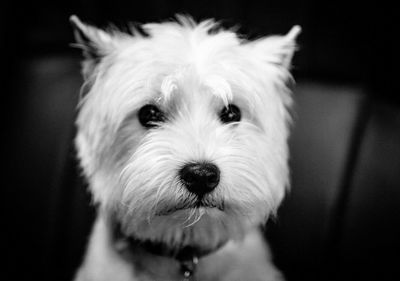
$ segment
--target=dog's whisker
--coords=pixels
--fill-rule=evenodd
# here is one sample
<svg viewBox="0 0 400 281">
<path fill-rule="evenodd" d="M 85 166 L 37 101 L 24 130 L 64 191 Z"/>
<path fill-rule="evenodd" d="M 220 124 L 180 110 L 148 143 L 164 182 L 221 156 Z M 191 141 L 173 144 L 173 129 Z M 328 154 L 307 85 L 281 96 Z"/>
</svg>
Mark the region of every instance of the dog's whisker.
<svg viewBox="0 0 400 281">
<path fill-rule="evenodd" d="M 195 208 L 194 211 L 195 211 L 194 215 L 196 215 L 196 217 L 190 224 L 182 226 L 185 228 L 188 228 L 193 226 L 194 225 L 198 222 L 199 222 L 202 217 L 203 216 L 205 212 L 204 209 L 200 208 Z"/>
<path fill-rule="evenodd" d="M 197 208 L 194 208 L 190 209 L 190 210 L 189 214 L 187 218 L 183 223 L 182 226 L 183 224 L 183 228 L 186 228 L 192 224 L 190 223 L 189 223 L 192 219 L 192 218 L 196 216 L 197 212 Z M 190 224 L 185 224 L 188 223 Z"/>
<path fill-rule="evenodd" d="M 172 183 L 171 181 L 168 185 L 169 179 L 167 178 L 158 186 L 155 198 L 155 200 L 154 204 L 151 208 L 153 211 L 155 215 L 157 208 L 157 207 L 161 197 L 165 193 L 166 193 L 167 188 L 172 188 Z"/>
</svg>

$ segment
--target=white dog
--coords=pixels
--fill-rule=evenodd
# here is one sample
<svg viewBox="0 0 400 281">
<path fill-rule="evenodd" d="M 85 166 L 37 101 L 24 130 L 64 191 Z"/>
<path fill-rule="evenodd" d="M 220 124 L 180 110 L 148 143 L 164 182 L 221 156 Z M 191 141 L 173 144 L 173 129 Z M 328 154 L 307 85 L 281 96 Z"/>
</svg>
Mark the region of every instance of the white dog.
<svg viewBox="0 0 400 281">
<path fill-rule="evenodd" d="M 77 281 L 214 280 L 240 281 L 271 280 L 283 280 L 282 276 L 272 263 L 270 253 L 259 228 L 277 209 L 289 184 L 287 138 L 290 119 L 288 112 L 292 99 L 287 83 L 291 78 L 289 66 L 296 47 L 295 40 L 301 29 L 296 25 L 286 36 L 273 36 L 250 41 L 240 37 L 231 30 L 224 30 L 212 20 L 195 23 L 190 17 L 178 16 L 176 21 L 147 24 L 130 30 L 130 35 L 114 29 L 106 31 L 84 24 L 76 17 L 71 16 L 78 47 L 82 48 L 86 58 L 83 62 L 83 73 L 85 80 L 77 123 L 78 131 L 76 139 L 79 160 L 90 187 L 94 202 L 98 205 L 98 213 L 84 261 L 76 276 Z"/>
</svg>

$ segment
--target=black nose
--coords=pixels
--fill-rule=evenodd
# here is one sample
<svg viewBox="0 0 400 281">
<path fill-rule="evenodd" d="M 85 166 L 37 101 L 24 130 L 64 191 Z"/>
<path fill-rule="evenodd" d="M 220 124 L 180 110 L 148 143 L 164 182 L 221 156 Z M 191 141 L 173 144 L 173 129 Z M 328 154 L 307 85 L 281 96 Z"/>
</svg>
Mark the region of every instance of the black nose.
<svg viewBox="0 0 400 281">
<path fill-rule="evenodd" d="M 220 172 L 219 168 L 215 165 L 211 163 L 204 162 L 202 163 L 190 163 L 185 165 L 180 171 L 180 176 L 182 182 L 189 191 L 201 197 L 205 194 L 213 191 L 218 184 L 220 179 Z"/>
</svg>

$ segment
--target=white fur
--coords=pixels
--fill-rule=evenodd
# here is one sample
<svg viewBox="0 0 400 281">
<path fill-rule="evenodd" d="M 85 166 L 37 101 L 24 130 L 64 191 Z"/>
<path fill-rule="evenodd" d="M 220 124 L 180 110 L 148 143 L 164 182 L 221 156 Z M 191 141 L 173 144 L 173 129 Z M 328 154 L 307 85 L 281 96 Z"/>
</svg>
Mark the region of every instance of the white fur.
<svg viewBox="0 0 400 281">
<path fill-rule="evenodd" d="M 94 200 L 100 207 L 99 226 L 94 230 L 86 261 L 81 271 L 94 270 L 92 254 L 96 247 L 110 247 L 104 238 L 109 214 L 115 214 L 122 225 L 125 234 L 172 244 L 186 244 L 212 248 L 224 241 L 234 241 L 240 245 L 257 226 L 264 223 L 277 209 L 289 184 L 287 137 L 291 96 L 286 84 L 291 78 L 288 70 L 295 47 L 295 38 L 301 29 L 294 27 L 288 35 L 263 38 L 251 42 L 240 38 L 232 31 L 218 29 L 217 24 L 210 20 L 197 24 L 189 17 L 178 17 L 178 21 L 142 26 L 150 37 L 144 37 L 133 29 L 134 37 L 115 31 L 106 32 L 83 24 L 74 16 L 73 21 L 78 30 L 90 39 L 92 45 L 102 57 L 98 64 L 89 58 L 84 62 L 85 90 L 77 120 L 78 132 L 76 143 L 82 168 L 89 181 Z M 206 200 L 217 208 L 190 208 L 174 211 L 177 207 L 188 206 L 195 201 L 195 196 L 186 190 L 178 178 L 178 171 L 186 162 L 209 161 L 217 165 L 221 171 L 220 183 L 214 192 L 207 195 Z M 138 121 L 137 112 L 144 104 L 155 103 L 167 115 L 167 121 L 152 129 L 143 128 Z M 223 124 L 219 119 L 219 112 L 231 102 L 241 108 L 242 118 L 239 123 Z M 132 272 L 130 277 L 120 280 L 148 280 Z M 77 280 L 104 280 L 96 277 L 81 277 Z M 234 251 L 238 256 L 243 249 L 241 245 Z M 271 277 L 277 272 L 271 269 Z M 81 42 L 82 49 L 88 47 Z"/>
</svg>

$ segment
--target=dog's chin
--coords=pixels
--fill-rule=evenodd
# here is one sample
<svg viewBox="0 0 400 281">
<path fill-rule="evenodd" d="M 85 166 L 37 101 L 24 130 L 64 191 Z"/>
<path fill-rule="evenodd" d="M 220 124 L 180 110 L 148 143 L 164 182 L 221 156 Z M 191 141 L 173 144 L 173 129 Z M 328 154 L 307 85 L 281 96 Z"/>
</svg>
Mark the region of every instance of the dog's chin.
<svg viewBox="0 0 400 281">
<path fill-rule="evenodd" d="M 239 220 L 226 214 L 221 206 L 201 206 L 192 208 L 177 207 L 160 210 L 151 220 L 143 220 L 139 223 L 127 225 L 125 225 L 125 229 L 133 235 L 141 239 L 162 242 L 171 245 L 190 246 L 199 247 L 203 249 L 212 249 L 217 248 L 232 239 L 239 239 L 243 237 L 245 228 Z"/>
</svg>

